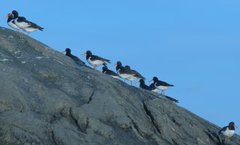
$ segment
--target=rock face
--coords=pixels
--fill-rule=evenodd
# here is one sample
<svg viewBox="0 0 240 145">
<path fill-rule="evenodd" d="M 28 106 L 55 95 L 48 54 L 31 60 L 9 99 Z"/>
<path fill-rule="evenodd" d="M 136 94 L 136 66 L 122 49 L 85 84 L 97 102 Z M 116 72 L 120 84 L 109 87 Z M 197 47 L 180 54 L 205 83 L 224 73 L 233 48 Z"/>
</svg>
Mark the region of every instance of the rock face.
<svg viewBox="0 0 240 145">
<path fill-rule="evenodd" d="M 0 145 L 214 145 L 219 144 L 215 134 L 220 128 L 184 109 L 163 97 L 158 97 L 154 94 L 128 85 L 121 81 L 94 70 L 84 65 L 75 63 L 72 59 L 25 35 L 4 28 L 0 28 L 0 95 Z M 236 134 L 233 138 L 226 140 L 226 144 L 233 145 L 240 145 L 240 138 Z"/>
</svg>

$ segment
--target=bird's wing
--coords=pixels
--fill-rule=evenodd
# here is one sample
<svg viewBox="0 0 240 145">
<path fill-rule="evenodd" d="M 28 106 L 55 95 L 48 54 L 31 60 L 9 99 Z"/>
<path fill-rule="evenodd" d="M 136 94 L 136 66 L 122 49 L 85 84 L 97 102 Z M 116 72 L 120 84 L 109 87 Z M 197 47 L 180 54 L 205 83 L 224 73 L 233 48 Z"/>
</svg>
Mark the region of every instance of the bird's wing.
<svg viewBox="0 0 240 145">
<path fill-rule="evenodd" d="M 110 75 L 119 76 L 117 73 L 111 70 L 108 70 L 108 71 Z"/>
<path fill-rule="evenodd" d="M 104 58 L 94 55 L 92 55 L 91 60 L 100 60 L 110 63 L 110 60 Z"/>
<path fill-rule="evenodd" d="M 180 102 L 176 99 L 165 95 L 165 99 L 166 98 L 176 103 Z"/>
<path fill-rule="evenodd" d="M 158 80 L 156 84 L 158 86 L 162 85 L 165 86 L 175 86 L 170 84 L 169 84 L 166 82 Z"/>
<path fill-rule="evenodd" d="M 41 30 L 41 31 L 45 28 L 43 28 L 35 23 L 34 23 L 30 21 L 28 21 L 29 25 L 29 27 L 35 28 Z"/>
<path fill-rule="evenodd" d="M 140 73 L 135 70 L 131 70 L 130 68 L 130 72 L 135 75 L 135 76 L 140 78 L 145 79 Z"/>
<path fill-rule="evenodd" d="M 223 127 L 221 130 L 219 130 L 218 134 L 221 134 L 221 132 L 226 130 L 228 126 Z"/>
<path fill-rule="evenodd" d="M 71 54 L 69 57 L 73 59 L 75 63 L 82 65 L 86 64 L 80 59 L 78 57 Z"/>
</svg>

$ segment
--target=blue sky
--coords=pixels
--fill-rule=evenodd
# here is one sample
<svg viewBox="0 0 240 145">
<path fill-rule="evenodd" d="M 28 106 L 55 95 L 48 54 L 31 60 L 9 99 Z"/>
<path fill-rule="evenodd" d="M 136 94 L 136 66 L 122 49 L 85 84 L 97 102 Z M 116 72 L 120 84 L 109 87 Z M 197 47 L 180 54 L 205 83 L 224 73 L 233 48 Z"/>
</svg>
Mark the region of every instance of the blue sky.
<svg viewBox="0 0 240 145">
<path fill-rule="evenodd" d="M 43 32 L 36 32 L 31 34 L 32 37 L 44 43 L 57 50 L 62 51 L 67 47 L 71 48 L 74 54 L 84 59 L 80 54 L 89 49 L 95 54 L 112 60 L 111 69 L 117 60 L 121 60 L 124 65 L 129 65 L 140 72 L 147 78 L 147 83 L 153 76 L 157 76 L 162 80 L 166 81 L 176 86 L 167 91 L 167 94 L 176 98 L 180 101 L 179 105 L 220 126 L 224 126 L 231 121 L 235 121 L 240 127 L 240 107 L 238 106 L 240 101 L 239 93 L 240 71 L 239 65 L 240 59 L 239 55 L 240 53 L 240 1 L 236 0 L 203 0 L 199 1 L 187 0 L 151 0 L 147 1 L 143 0 L 123 0 L 119 1 L 107 0 L 52 0 L 30 1 L 2 0 L 0 4 L 1 26 L 8 27 L 4 18 L 10 10 L 17 9 L 21 15 L 45 28 Z M 239 128 L 236 132 L 240 133 Z"/>
</svg>

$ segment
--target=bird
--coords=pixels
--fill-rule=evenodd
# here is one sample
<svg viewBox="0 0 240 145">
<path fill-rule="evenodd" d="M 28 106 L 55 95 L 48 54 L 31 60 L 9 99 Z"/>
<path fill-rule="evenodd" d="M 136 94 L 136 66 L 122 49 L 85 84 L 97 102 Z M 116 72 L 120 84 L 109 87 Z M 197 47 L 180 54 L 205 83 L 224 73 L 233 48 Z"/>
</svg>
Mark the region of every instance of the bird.
<svg viewBox="0 0 240 145">
<path fill-rule="evenodd" d="M 124 68 L 128 70 L 129 70 L 130 73 L 133 74 L 133 75 L 129 77 L 129 80 L 141 79 L 145 80 L 145 79 L 140 73 L 135 70 L 131 69 L 132 68 L 128 65 L 125 65 Z"/>
<path fill-rule="evenodd" d="M 149 87 L 151 86 L 146 85 L 144 79 L 140 79 L 139 82 L 139 84 L 140 82 L 139 87 L 145 90 L 147 90 L 151 91 L 153 90 Z M 154 85 L 154 87 L 155 87 L 155 86 Z"/>
<path fill-rule="evenodd" d="M 114 78 L 118 78 L 119 80 L 120 76 L 118 74 L 111 70 L 109 70 L 106 64 L 102 64 L 104 65 L 102 68 L 102 73 L 109 75 Z"/>
<path fill-rule="evenodd" d="M 80 65 L 84 65 L 85 63 L 76 56 L 75 56 L 71 53 L 71 49 L 70 48 L 66 48 L 65 50 L 66 54 L 65 55 L 69 57 L 76 63 Z"/>
<path fill-rule="evenodd" d="M 149 85 L 151 86 L 146 85 L 144 80 L 142 79 L 139 80 L 140 84 L 139 87 L 146 90 L 154 92 L 158 92 L 158 90 L 155 86 L 154 84 Z M 164 97 L 169 100 L 173 102 L 178 103 L 178 100 L 169 96 L 164 95 L 161 97 Z"/>
<path fill-rule="evenodd" d="M 235 131 L 235 127 L 236 127 L 234 122 L 231 122 L 227 125 L 229 126 L 226 126 L 220 129 L 218 133 L 219 137 L 224 139 L 221 139 L 222 143 L 224 144 L 226 138 L 230 138 L 234 135 Z"/>
<path fill-rule="evenodd" d="M 168 89 L 169 87 L 173 87 L 175 85 L 169 84 L 166 82 L 159 80 L 155 75 L 153 78 L 153 82 L 157 89 L 158 88 L 161 92 L 161 94 L 164 94 L 164 91 Z"/>
<path fill-rule="evenodd" d="M 122 66 L 122 65 L 121 61 L 117 61 L 116 65 L 114 66 L 116 66 L 116 70 L 120 76 L 121 77 L 126 80 L 129 80 L 131 83 L 132 85 L 132 81 L 138 79 L 145 79 L 141 74 L 136 71 L 131 69 L 130 66 L 124 66 L 126 67 Z"/>
<path fill-rule="evenodd" d="M 145 79 L 140 73 L 135 70 L 131 69 L 132 68 L 128 65 L 126 65 L 125 68 L 127 69 L 132 73 L 130 74 L 134 74 L 128 78 L 130 79 L 128 80 L 132 80 L 141 79 L 145 80 Z"/>
<path fill-rule="evenodd" d="M 117 61 L 116 65 L 115 63 L 117 74 L 118 72 L 119 76 L 126 80 L 128 80 L 128 79 L 130 76 L 131 75 L 129 69 L 126 68 L 121 65 L 123 64 L 119 61 Z"/>
<path fill-rule="evenodd" d="M 154 83 L 150 84 L 149 87 L 150 87 L 152 92 L 157 92 L 155 93 L 159 92 L 159 91 L 158 87 L 157 89 Z"/>
<path fill-rule="evenodd" d="M 86 53 L 81 54 L 86 56 L 86 59 L 90 65 L 92 65 L 95 70 L 96 68 L 97 67 L 104 64 L 105 63 L 110 63 L 110 60 L 91 54 L 93 53 L 89 50 L 87 50 Z"/>
<path fill-rule="evenodd" d="M 15 30 L 19 31 L 21 29 L 15 24 L 14 20 L 15 21 L 14 15 L 12 13 L 8 13 L 7 18 L 7 23 L 9 26 Z"/>
<path fill-rule="evenodd" d="M 40 26 L 30 21 L 29 21 L 24 17 L 19 16 L 18 12 L 15 10 L 13 10 L 12 13 L 14 20 L 14 24 L 19 28 L 26 32 L 30 33 L 38 30 L 43 31 L 44 28 L 43 28 Z"/>
<path fill-rule="evenodd" d="M 139 82 L 140 83 L 139 86 L 141 88 L 149 91 L 156 92 L 156 89 L 158 92 L 158 89 L 154 86 L 156 85 L 149 85 L 151 86 L 146 85 L 144 79 L 140 79 Z"/>
</svg>

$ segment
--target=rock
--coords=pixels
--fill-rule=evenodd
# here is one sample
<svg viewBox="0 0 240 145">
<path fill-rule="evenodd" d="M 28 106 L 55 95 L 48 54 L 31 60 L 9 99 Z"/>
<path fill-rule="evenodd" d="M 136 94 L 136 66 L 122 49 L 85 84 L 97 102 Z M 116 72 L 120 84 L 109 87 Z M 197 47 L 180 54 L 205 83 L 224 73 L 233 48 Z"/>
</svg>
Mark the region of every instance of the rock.
<svg viewBox="0 0 240 145">
<path fill-rule="evenodd" d="M 1 79 L 0 98 L 0 144 L 7 145 L 214 145 L 218 144 L 216 133 L 220 128 L 177 105 L 170 100 L 160 96 L 160 98 L 152 93 L 139 89 L 90 68 L 85 65 L 79 65 L 70 58 L 23 34 L 6 29 L 0 27 L 0 75 Z M 230 145 L 239 145 L 240 139 L 239 135 L 234 135 L 234 137 L 226 141 Z"/>
</svg>

